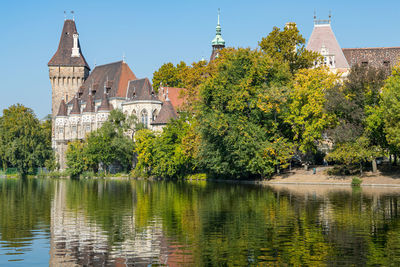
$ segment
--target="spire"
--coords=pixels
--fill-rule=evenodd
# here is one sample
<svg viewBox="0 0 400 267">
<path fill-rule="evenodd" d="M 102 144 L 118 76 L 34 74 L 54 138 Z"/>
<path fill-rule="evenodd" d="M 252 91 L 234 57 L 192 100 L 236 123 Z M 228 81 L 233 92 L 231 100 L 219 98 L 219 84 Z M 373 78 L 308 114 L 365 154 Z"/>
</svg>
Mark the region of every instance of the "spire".
<svg viewBox="0 0 400 267">
<path fill-rule="evenodd" d="M 49 66 L 83 66 L 91 70 L 83 55 L 82 52 L 79 41 L 79 36 L 76 27 L 75 21 L 70 19 L 65 19 L 63 29 L 62 31 L 58 48 L 56 52 L 48 63 Z"/>
<path fill-rule="evenodd" d="M 108 98 L 108 94 L 105 92 L 107 91 L 105 91 L 102 96 L 102 101 L 100 107 L 99 106 L 98 111 L 110 111 L 114 108 L 113 107 L 109 102 Z"/>
<path fill-rule="evenodd" d="M 220 9 L 218 9 L 218 19 L 216 29 L 216 35 L 214 39 L 212 41 L 212 45 L 215 46 L 225 46 L 225 42 L 222 38 L 221 32 L 220 19 Z"/>
<path fill-rule="evenodd" d="M 57 116 L 67 116 L 67 107 L 65 102 L 64 99 L 62 99 L 60 104 Z"/>
<path fill-rule="evenodd" d="M 80 107 L 79 102 L 77 96 L 75 96 L 73 100 L 73 106 L 71 111 L 70 114 L 80 114 Z"/>
<path fill-rule="evenodd" d="M 92 94 L 90 89 L 89 94 L 89 96 L 88 96 L 86 105 L 84 110 L 82 111 L 85 112 L 95 112 L 95 107 Z"/>
<path fill-rule="evenodd" d="M 219 56 L 219 50 L 225 47 L 225 42 L 222 37 L 221 33 L 220 18 L 220 9 L 218 9 L 218 18 L 217 22 L 216 33 L 215 37 L 212 41 L 212 53 L 210 58 L 210 62 L 211 61 Z"/>
</svg>

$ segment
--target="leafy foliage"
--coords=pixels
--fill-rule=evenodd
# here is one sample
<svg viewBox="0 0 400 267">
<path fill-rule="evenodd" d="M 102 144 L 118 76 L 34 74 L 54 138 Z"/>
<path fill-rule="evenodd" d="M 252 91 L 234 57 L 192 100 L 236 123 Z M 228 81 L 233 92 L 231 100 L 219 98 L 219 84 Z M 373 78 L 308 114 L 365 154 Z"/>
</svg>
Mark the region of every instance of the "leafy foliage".
<svg viewBox="0 0 400 267">
<path fill-rule="evenodd" d="M 52 159 L 53 155 L 51 147 L 51 122 L 49 118 L 42 123 L 38 120 L 32 110 L 20 104 L 16 104 L 11 106 L 3 111 L 3 115 L 0 119 L 0 157 L 4 167 L 11 166 L 16 167 L 21 175 L 25 175 L 30 172 L 32 172 L 35 168 L 44 166 L 46 161 Z"/>
<path fill-rule="evenodd" d="M 395 147 L 398 152 L 400 149 L 400 86 L 400 66 L 397 66 L 393 71 L 392 75 L 388 78 L 382 90 L 382 98 L 381 103 L 382 109 L 381 113 L 385 123 L 384 130 L 389 144 Z"/>
<path fill-rule="evenodd" d="M 338 77 L 325 68 L 316 68 L 314 69 L 304 69 L 299 71 L 295 76 L 293 89 L 290 94 L 290 101 L 288 115 L 286 118 L 286 122 L 292 125 L 292 129 L 294 133 L 294 141 L 298 142 L 299 149 L 304 152 L 316 152 L 318 141 L 321 140 L 322 134 L 334 121 L 334 116 L 326 111 L 324 107 L 326 100 L 326 93 L 334 87 L 338 81 Z"/>
<path fill-rule="evenodd" d="M 275 64 L 271 58 L 260 52 L 247 49 L 236 49 L 227 54 L 225 60 L 219 64 L 217 73 L 206 80 L 202 88 L 202 104 L 199 117 L 199 127 L 201 135 L 200 160 L 206 169 L 215 175 L 239 178 L 252 177 L 266 177 L 272 174 L 275 168 L 276 162 L 286 163 L 287 159 L 291 146 L 279 130 L 279 126 L 282 122 L 276 112 L 279 108 L 268 108 L 275 103 L 268 102 L 273 94 L 271 88 L 276 88 L 285 84 L 289 81 L 291 75 L 285 65 Z"/>
<path fill-rule="evenodd" d="M 319 54 L 305 49 L 305 40 L 300 33 L 295 23 L 289 23 L 282 31 L 278 27 L 274 27 L 272 31 L 268 36 L 263 38 L 259 44 L 261 50 L 267 54 L 275 61 L 281 62 L 289 65 L 290 70 L 294 73 L 301 69 L 313 67 L 315 61 L 319 59 Z"/>
<path fill-rule="evenodd" d="M 162 133 L 155 134 L 149 130 L 145 129 L 138 131 L 135 136 L 136 145 L 135 150 L 137 154 L 137 164 L 135 170 L 135 176 L 151 176 L 171 178 L 182 178 L 186 175 L 194 171 L 194 153 L 192 150 L 193 143 L 188 139 L 191 139 L 191 117 L 186 114 L 181 114 L 180 118 L 171 122 L 164 128 Z"/>
<path fill-rule="evenodd" d="M 100 129 L 92 132 L 88 135 L 83 144 L 78 141 L 70 143 L 67 152 L 67 165 L 69 170 L 72 175 L 78 175 L 87 170 L 97 172 L 100 165 L 106 172 L 110 169 L 111 165 L 118 166 L 127 171 L 131 168 L 133 160 L 133 151 L 134 145 L 132 140 L 129 135 L 126 134 L 127 131 L 136 128 L 131 123 L 137 123 L 135 117 L 127 117 L 119 110 L 112 110 L 107 120 Z"/>
<path fill-rule="evenodd" d="M 181 72 L 186 69 L 186 65 L 182 60 L 180 63 L 175 66 L 171 63 L 166 63 L 162 65 L 159 69 L 153 73 L 153 81 L 152 79 L 154 89 L 157 93 L 160 85 L 171 87 L 182 87 L 183 85 L 182 77 L 181 76 Z"/>
</svg>

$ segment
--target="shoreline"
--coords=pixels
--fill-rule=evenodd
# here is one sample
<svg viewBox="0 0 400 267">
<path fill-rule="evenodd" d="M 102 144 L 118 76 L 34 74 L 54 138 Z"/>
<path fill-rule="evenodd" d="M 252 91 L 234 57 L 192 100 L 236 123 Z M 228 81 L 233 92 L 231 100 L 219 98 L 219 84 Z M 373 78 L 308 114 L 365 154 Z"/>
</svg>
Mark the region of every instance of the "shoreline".
<svg viewBox="0 0 400 267">
<path fill-rule="evenodd" d="M 335 176 L 327 174 L 327 170 L 334 167 L 316 167 L 316 172 L 314 175 L 313 170 L 295 169 L 289 172 L 273 176 L 270 180 L 261 182 L 264 184 L 269 185 L 277 184 L 278 185 L 319 185 L 342 186 L 351 186 L 352 178 L 356 176 L 362 180 L 361 186 L 376 187 L 396 187 L 400 188 L 400 173 L 393 172 L 389 174 L 385 174 L 379 171 L 375 173 L 369 172 L 365 172 L 361 177 L 356 175 L 348 176 Z"/>
</svg>

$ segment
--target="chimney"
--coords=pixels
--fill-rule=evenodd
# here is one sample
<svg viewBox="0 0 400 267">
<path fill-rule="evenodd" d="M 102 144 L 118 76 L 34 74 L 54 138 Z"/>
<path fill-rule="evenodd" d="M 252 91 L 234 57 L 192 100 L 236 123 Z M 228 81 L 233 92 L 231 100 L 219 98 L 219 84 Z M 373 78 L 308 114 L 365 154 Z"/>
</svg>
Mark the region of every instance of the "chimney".
<svg viewBox="0 0 400 267">
<path fill-rule="evenodd" d="M 73 44 L 71 57 L 80 57 L 79 49 L 78 44 L 78 37 L 79 37 L 78 33 L 74 33 L 73 36 Z"/>
</svg>

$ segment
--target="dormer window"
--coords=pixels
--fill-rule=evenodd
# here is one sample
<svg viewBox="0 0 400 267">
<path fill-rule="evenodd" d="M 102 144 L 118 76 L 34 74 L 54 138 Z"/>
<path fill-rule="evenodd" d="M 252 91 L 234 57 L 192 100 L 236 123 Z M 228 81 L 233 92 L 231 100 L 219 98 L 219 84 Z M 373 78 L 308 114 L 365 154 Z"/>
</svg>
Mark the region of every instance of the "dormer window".
<svg viewBox="0 0 400 267">
<path fill-rule="evenodd" d="M 361 65 L 365 67 L 368 66 L 368 61 L 365 61 L 361 62 Z"/>
</svg>

